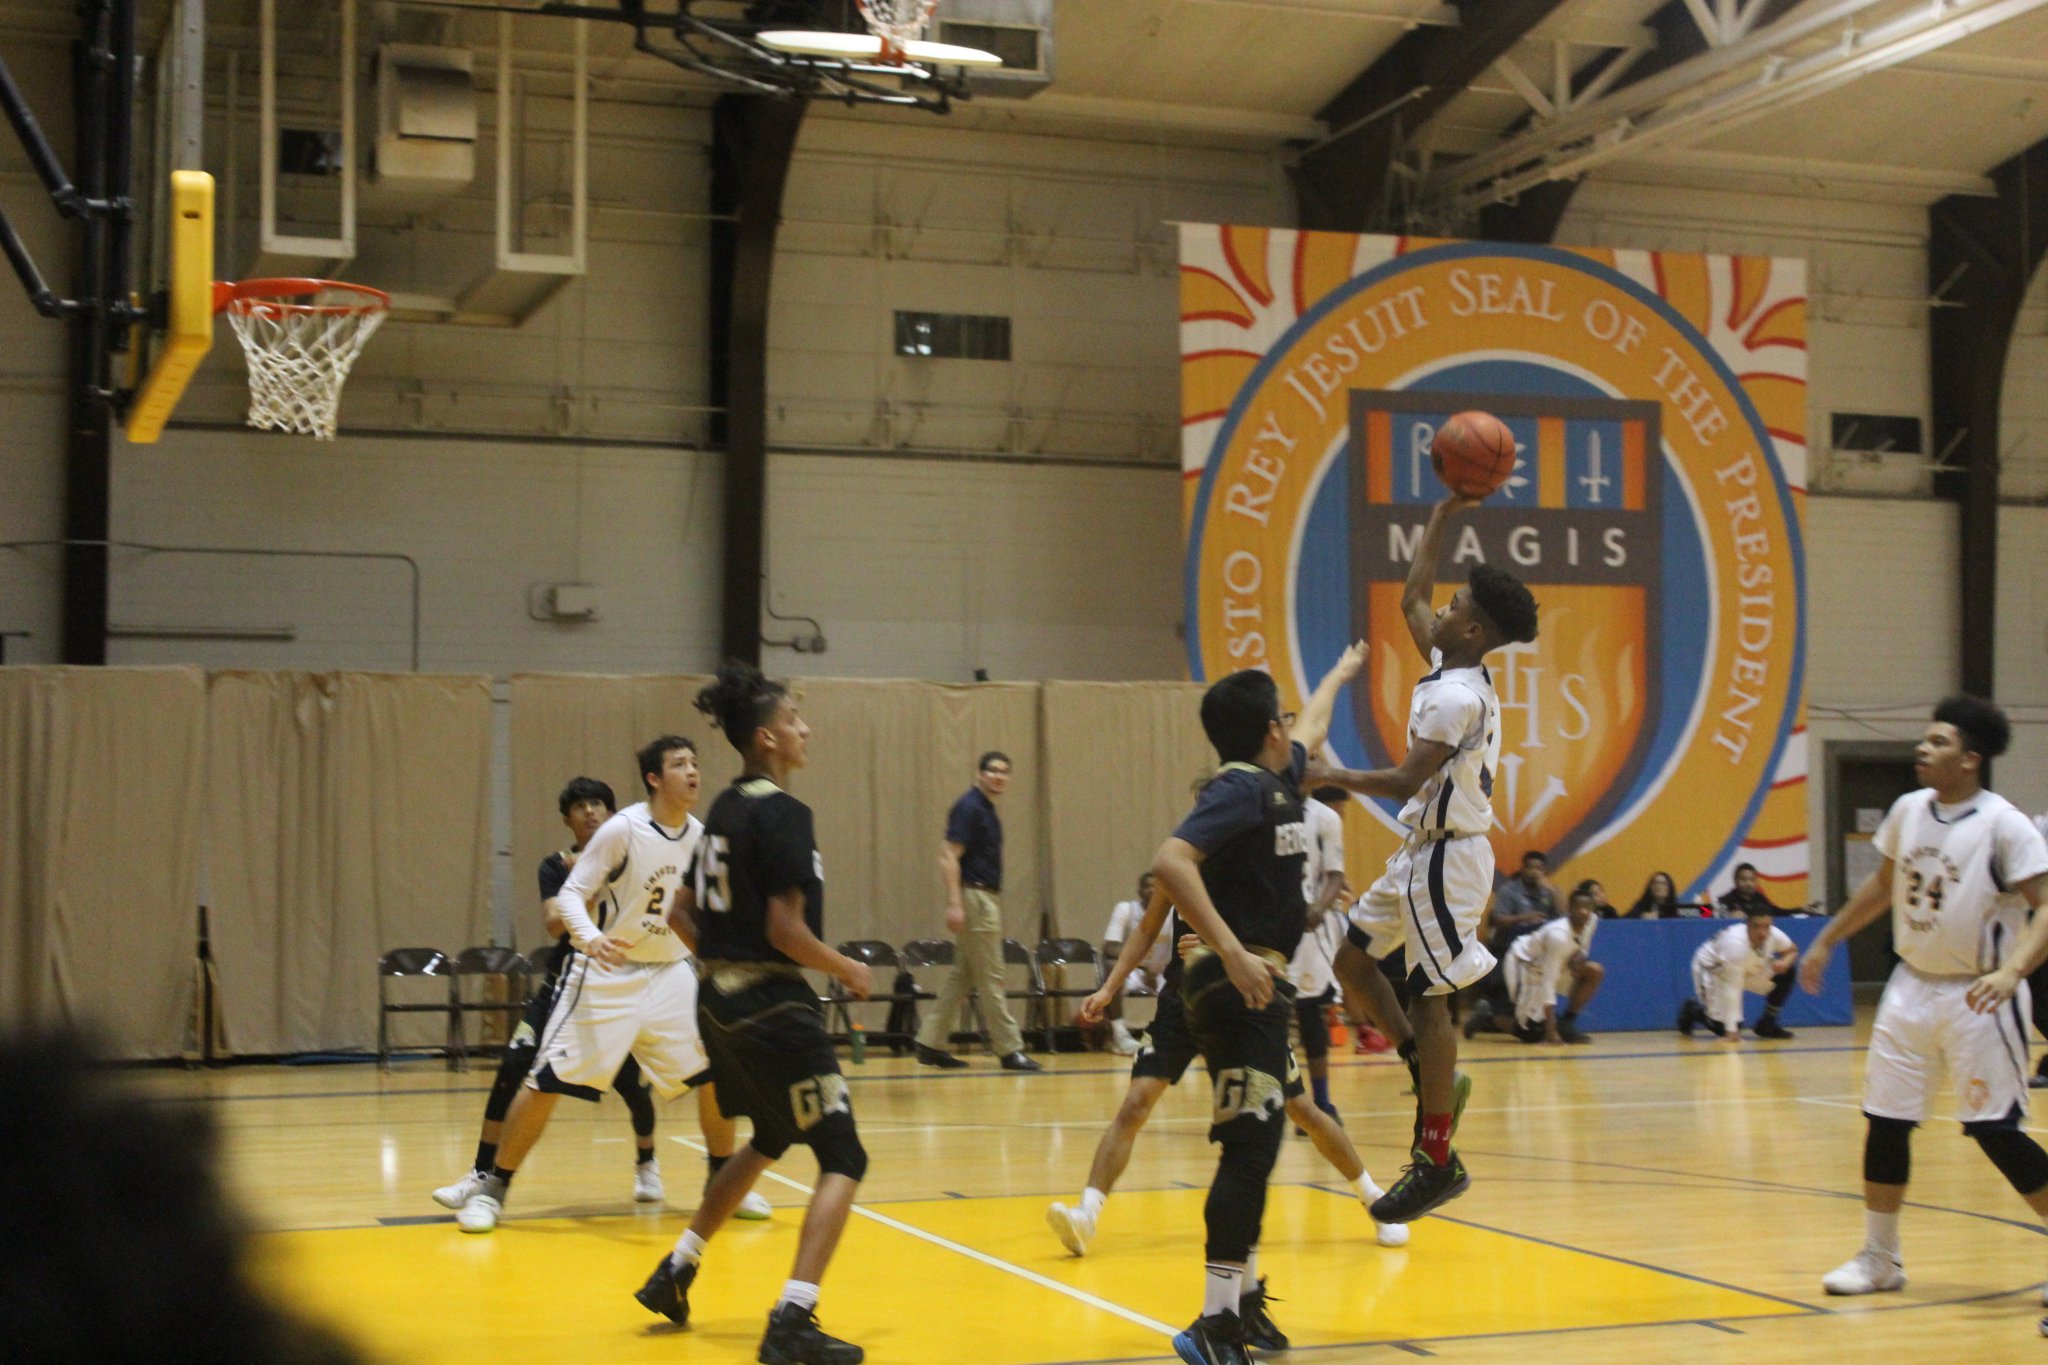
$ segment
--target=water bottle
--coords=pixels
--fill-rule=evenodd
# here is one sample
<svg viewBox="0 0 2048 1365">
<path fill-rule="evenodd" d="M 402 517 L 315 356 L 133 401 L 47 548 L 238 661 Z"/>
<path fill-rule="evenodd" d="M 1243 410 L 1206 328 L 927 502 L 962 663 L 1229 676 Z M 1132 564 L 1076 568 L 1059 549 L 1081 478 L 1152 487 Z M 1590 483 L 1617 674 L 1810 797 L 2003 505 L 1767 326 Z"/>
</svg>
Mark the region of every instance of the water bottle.
<svg viewBox="0 0 2048 1365">
<path fill-rule="evenodd" d="M 852 1064 L 864 1065 L 866 1049 L 865 1031 L 857 1021 L 851 1024 L 849 1039 Z"/>
</svg>

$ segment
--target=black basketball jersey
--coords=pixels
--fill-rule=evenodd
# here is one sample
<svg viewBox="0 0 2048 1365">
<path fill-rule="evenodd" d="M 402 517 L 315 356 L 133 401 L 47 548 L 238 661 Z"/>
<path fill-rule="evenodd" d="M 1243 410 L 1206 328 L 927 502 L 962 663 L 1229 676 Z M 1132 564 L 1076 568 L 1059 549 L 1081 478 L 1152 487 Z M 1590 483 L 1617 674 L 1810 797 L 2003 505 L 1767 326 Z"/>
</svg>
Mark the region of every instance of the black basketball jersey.
<svg viewBox="0 0 2048 1365">
<path fill-rule="evenodd" d="M 1174 834 L 1205 854 L 1200 867 L 1204 885 L 1219 914 L 1243 943 L 1291 957 L 1304 931 L 1306 906 L 1303 891 L 1308 840 L 1299 782 L 1308 760 L 1304 748 L 1295 744 L 1287 771 L 1276 774 L 1253 763 L 1226 763 L 1202 791 L 1194 808 Z"/>
<path fill-rule="evenodd" d="M 791 958 L 771 946 L 767 936 L 767 900 L 799 887 L 803 892 L 805 921 L 813 934 L 822 938 L 822 864 L 816 848 L 811 809 L 764 777 L 739 778 L 718 796 L 707 817 L 694 877 L 698 908 L 699 941 L 697 955 L 707 961 L 794 963 Z"/>
</svg>

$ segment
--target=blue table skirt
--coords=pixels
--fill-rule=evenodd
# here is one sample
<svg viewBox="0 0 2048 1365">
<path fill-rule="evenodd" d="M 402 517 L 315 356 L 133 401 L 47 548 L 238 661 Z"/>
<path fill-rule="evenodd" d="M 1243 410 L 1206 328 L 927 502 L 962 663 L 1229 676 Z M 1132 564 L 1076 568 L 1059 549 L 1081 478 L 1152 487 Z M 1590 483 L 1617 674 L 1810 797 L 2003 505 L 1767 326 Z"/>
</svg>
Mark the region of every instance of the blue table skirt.
<svg viewBox="0 0 2048 1365">
<path fill-rule="evenodd" d="M 1741 920 L 1602 920 L 1593 941 L 1591 957 L 1605 966 L 1605 981 L 1581 1020 L 1587 1031 L 1672 1030 L 1679 1004 L 1693 994 L 1690 967 L 1693 954 L 1706 939 Z M 1847 1025 L 1854 1019 L 1846 949 L 1838 947 L 1830 962 L 1821 995 L 1811 996 L 1796 987 L 1781 1016 L 1788 1028 L 1806 1025 Z M 1783 917 L 1775 921 L 1803 951 L 1827 922 L 1824 917 Z M 1752 1026 L 1763 1010 L 1763 996 L 1745 994 L 1744 1022 Z"/>
</svg>

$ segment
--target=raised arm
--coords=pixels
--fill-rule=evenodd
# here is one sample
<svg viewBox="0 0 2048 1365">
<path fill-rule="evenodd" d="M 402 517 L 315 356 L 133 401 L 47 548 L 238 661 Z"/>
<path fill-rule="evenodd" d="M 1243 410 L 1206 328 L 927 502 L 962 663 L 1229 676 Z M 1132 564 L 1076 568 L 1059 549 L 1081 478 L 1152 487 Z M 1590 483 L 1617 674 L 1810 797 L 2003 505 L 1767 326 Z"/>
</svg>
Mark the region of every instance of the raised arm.
<svg viewBox="0 0 2048 1365">
<path fill-rule="evenodd" d="M 1364 662 L 1366 647 L 1362 640 L 1348 647 L 1306 701 L 1290 732 L 1290 738 L 1312 754 L 1322 747 L 1327 737 L 1338 692 L 1358 674 Z"/>
<path fill-rule="evenodd" d="M 1417 547 L 1404 586 L 1401 605 L 1413 642 L 1426 660 L 1432 655 L 1433 600 L 1442 532 L 1450 517 L 1460 511 L 1479 505 L 1479 500 L 1452 495 L 1435 505 Z"/>
</svg>

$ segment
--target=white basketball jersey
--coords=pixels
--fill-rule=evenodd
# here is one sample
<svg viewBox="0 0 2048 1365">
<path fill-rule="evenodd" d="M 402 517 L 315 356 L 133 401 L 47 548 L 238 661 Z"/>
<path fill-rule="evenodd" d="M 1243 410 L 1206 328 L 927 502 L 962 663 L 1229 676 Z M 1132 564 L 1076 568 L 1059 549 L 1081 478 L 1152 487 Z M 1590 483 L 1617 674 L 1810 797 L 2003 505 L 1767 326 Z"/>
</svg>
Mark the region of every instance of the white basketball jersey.
<svg viewBox="0 0 2048 1365">
<path fill-rule="evenodd" d="M 1773 925 L 1761 950 L 1752 946 L 1747 924 L 1735 924 L 1721 930 L 1700 947 L 1695 956 L 1702 967 L 1731 970 L 1741 976 L 1747 989 L 1761 993 L 1770 990 L 1774 978 L 1773 959 L 1795 946 L 1787 933 Z"/>
<path fill-rule="evenodd" d="M 574 891 L 589 909 L 592 920 L 606 936 L 621 944 L 632 962 L 664 962 L 687 956 L 687 951 L 668 924 L 667 915 L 694 862 L 704 825 L 692 815 L 681 830 L 672 834 L 656 822 L 644 801 L 617 812 L 594 834 L 572 870 L 565 891 Z"/>
<path fill-rule="evenodd" d="M 1494 776 L 1498 771 L 1501 729 L 1498 702 L 1486 667 L 1445 669 L 1439 651 L 1431 651 L 1432 671 L 1416 685 L 1411 704 L 1409 741 L 1430 740 L 1453 746 L 1456 752 L 1409 800 L 1397 817 L 1403 825 L 1420 832 L 1484 836 L 1493 824 L 1491 797 Z"/>
<path fill-rule="evenodd" d="M 1900 958 L 1920 972 L 1938 976 L 1979 975 L 2000 965 L 2024 929 L 2027 904 L 2008 888 L 2048 871 L 2048 844 L 2031 821 L 1996 793 L 1986 790 L 1953 807 L 1940 807 L 1931 791 L 1920 790 L 1901 797 L 1888 812 L 1875 837 L 1875 845 L 1894 865 L 1892 892 L 1894 947 Z"/>
<path fill-rule="evenodd" d="M 1575 953 L 1588 952 L 1599 921 L 1597 917 L 1590 917 L 1581 931 L 1574 933 L 1567 916 L 1560 916 L 1517 938 L 1508 951 L 1526 967 L 1542 973 L 1545 978 L 1552 978 L 1563 969 Z"/>
<path fill-rule="evenodd" d="M 1343 844 L 1343 818 L 1337 811 L 1312 797 L 1303 799 L 1304 821 L 1307 827 L 1309 849 L 1304 868 L 1304 899 L 1310 906 L 1315 903 L 1321 891 L 1325 875 L 1332 872 L 1342 875 L 1345 871 Z"/>
</svg>

